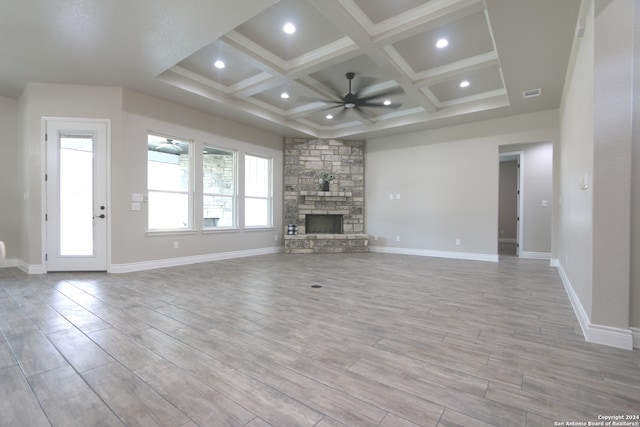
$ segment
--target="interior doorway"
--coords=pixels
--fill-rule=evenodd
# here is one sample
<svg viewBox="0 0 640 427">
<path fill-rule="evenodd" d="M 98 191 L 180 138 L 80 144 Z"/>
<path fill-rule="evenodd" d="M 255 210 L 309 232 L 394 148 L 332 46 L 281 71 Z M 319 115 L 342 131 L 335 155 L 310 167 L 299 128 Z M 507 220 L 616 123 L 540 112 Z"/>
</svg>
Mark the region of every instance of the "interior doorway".
<svg viewBox="0 0 640 427">
<path fill-rule="evenodd" d="M 46 234 L 45 257 L 47 271 L 107 271 L 108 237 L 108 197 L 107 187 L 108 121 L 86 121 L 78 119 L 45 119 L 46 189 L 46 202 L 45 225 Z"/>
<path fill-rule="evenodd" d="M 500 153 L 499 172 L 499 200 L 498 223 L 498 251 L 499 255 L 512 256 L 518 257 L 520 253 L 521 227 L 521 220 L 522 216 L 521 205 L 522 196 L 521 193 L 521 172 L 522 174 L 521 162 L 522 152 Z"/>
</svg>

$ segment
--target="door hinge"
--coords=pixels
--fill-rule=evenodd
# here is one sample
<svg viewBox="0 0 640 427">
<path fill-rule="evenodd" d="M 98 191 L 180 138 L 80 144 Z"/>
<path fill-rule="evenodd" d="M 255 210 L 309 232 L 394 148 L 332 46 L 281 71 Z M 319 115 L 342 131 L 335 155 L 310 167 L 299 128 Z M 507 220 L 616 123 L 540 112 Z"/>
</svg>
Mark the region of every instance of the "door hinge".
<svg viewBox="0 0 640 427">
<path fill-rule="evenodd" d="M 45 221 L 48 221 L 48 214 L 45 214 Z"/>
<path fill-rule="evenodd" d="M 48 135 L 49 134 L 45 133 L 45 141 L 48 141 Z"/>
<path fill-rule="evenodd" d="M 517 221 L 521 220 L 519 219 L 521 218 L 517 217 Z"/>
<path fill-rule="evenodd" d="M 46 182 L 47 180 L 48 182 L 48 174 L 45 174 L 44 178 Z"/>
<path fill-rule="evenodd" d="M 48 261 L 48 254 L 45 254 L 45 261 Z"/>
</svg>

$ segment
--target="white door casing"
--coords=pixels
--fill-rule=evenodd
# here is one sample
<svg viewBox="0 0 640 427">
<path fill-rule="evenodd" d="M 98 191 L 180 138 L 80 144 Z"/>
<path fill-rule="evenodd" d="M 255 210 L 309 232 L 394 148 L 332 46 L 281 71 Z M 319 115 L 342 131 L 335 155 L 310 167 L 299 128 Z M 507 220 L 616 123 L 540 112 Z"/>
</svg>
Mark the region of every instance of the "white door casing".
<svg viewBox="0 0 640 427">
<path fill-rule="evenodd" d="M 45 261 L 47 271 L 106 271 L 108 259 L 108 230 L 109 226 L 108 185 L 108 166 L 109 122 L 105 120 L 61 119 L 45 119 L 46 168 L 45 173 L 46 200 L 45 223 L 46 230 Z"/>
</svg>

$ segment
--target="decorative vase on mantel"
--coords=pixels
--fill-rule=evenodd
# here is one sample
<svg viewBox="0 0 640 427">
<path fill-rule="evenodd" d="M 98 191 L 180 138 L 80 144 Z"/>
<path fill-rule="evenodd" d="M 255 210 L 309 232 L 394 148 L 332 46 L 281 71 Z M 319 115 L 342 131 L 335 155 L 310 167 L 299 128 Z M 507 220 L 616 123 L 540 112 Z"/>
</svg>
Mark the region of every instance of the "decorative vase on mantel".
<svg viewBox="0 0 640 427">
<path fill-rule="evenodd" d="M 330 182 L 328 181 L 323 181 L 322 186 L 322 190 L 325 191 L 329 191 L 330 189 Z"/>
</svg>

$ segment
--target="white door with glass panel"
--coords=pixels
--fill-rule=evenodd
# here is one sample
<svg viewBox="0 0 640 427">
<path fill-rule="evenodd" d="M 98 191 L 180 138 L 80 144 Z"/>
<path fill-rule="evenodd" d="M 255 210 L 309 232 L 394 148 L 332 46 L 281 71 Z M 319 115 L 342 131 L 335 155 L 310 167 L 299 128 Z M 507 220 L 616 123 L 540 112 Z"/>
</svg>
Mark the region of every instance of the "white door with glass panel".
<svg viewBox="0 0 640 427">
<path fill-rule="evenodd" d="M 108 123 L 104 121 L 68 121 L 51 119 L 46 121 L 46 259 L 47 271 L 107 271 L 107 217 L 109 213 L 107 203 L 107 151 Z"/>
</svg>

